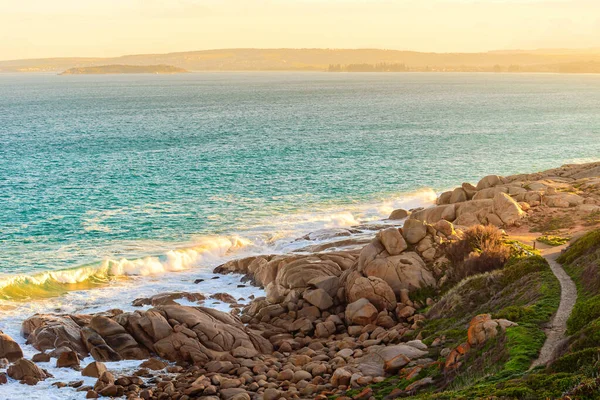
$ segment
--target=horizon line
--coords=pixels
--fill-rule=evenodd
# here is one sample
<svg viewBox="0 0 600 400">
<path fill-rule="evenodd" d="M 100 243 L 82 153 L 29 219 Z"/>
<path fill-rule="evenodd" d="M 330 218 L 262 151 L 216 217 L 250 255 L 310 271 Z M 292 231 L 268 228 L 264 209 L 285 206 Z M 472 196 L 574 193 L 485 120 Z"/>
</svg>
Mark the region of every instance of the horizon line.
<svg viewBox="0 0 600 400">
<path fill-rule="evenodd" d="M 217 48 L 194 50 L 166 52 L 146 53 L 135 53 L 123 54 L 115 56 L 65 56 L 24 58 L 10 59 L 0 59 L 0 62 L 7 62 L 26 61 L 56 59 L 112 59 L 136 56 L 168 55 L 190 53 L 218 51 L 249 50 L 345 50 L 357 51 L 374 50 L 411 53 L 430 54 L 478 54 L 501 53 L 524 53 L 546 51 L 596 51 L 600 52 L 600 46 L 598 47 L 563 47 L 535 48 L 527 49 L 523 48 L 519 49 L 499 49 L 483 51 L 473 51 L 469 52 L 455 51 L 445 52 L 382 48 L 372 47 L 350 48 L 320 47 L 246 47 Z"/>
</svg>

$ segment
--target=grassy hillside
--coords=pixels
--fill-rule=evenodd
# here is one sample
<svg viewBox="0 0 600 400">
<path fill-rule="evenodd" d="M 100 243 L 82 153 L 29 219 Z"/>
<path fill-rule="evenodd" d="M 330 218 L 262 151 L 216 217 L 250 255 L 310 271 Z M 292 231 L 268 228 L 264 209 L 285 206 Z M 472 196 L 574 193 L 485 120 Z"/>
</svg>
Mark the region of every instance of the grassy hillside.
<svg viewBox="0 0 600 400">
<path fill-rule="evenodd" d="M 372 386 L 375 398 L 382 399 L 405 388 L 419 379 L 430 376 L 435 382 L 408 398 L 425 399 L 562 399 L 600 399 L 600 230 L 589 233 L 572 244 L 559 260 L 578 286 L 578 299 L 568 323 L 568 337 L 549 366 L 530 369 L 531 362 L 536 359 L 545 339 L 544 328 L 557 309 L 560 301 L 560 286 L 545 260 L 538 256 L 514 255 L 502 268 L 481 274 L 469 276 L 448 290 L 428 312 L 429 318 L 421 330 L 414 332 L 415 337 L 421 337 L 429 346 L 437 338 L 445 335 L 447 347 L 454 347 L 466 340 L 468 323 L 474 315 L 491 312 L 493 318 L 503 318 L 519 323 L 516 327 L 507 328 L 506 332 L 467 353 L 462 365 L 455 372 L 443 369 L 445 358 L 440 355 L 437 368 L 430 368 L 411 378 L 393 377 Z"/>
</svg>

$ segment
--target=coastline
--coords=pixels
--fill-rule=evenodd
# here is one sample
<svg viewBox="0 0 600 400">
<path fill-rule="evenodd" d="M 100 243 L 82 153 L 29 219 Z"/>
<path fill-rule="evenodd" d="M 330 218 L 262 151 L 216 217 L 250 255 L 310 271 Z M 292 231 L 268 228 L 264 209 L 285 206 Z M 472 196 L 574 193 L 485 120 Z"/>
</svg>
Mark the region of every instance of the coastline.
<svg viewBox="0 0 600 400">
<path fill-rule="evenodd" d="M 127 346 L 147 358 L 154 352 L 171 362 L 172 373 L 182 379 L 185 364 L 193 362 L 213 375 L 197 385 L 207 397 L 220 393 L 222 398 L 251 398 L 257 393 L 265 396 L 283 382 L 288 382 L 296 395 L 312 398 L 321 392 L 342 393 L 350 387 L 363 387 L 410 363 L 418 365 L 432 349 L 418 338 L 409 339 L 427 317 L 422 312 L 434 299 L 418 297 L 427 286 L 442 287 L 445 273 L 440 265 L 443 243 L 459 240 L 466 228 L 483 223 L 502 226 L 510 236 L 536 238 L 527 234 L 536 218 L 570 214 L 580 221 L 588 214 L 600 210 L 596 187 L 600 187 L 600 162 L 580 166 L 572 165 L 538 173 L 500 177 L 493 175 L 483 178 L 478 185 L 465 185 L 440 195 L 437 206 L 410 210 L 410 218 L 377 223 L 360 234 L 370 236 L 372 242 L 352 241 L 352 235 L 335 231 L 329 241 L 342 243 L 317 254 L 309 251 L 234 259 L 216 268 L 215 273 L 235 273 L 221 276 L 219 280 L 244 291 L 244 301 L 220 301 L 216 304 L 221 311 L 233 311 L 241 320 L 234 320 L 206 309 L 191 309 L 197 302 L 176 300 L 184 309 L 170 301 L 152 303 L 140 308 L 125 304 L 113 304 L 124 311 L 98 315 L 118 322 L 135 341 Z M 212 336 L 202 327 L 194 327 L 194 332 L 185 335 L 185 341 L 200 342 L 192 352 L 176 348 L 147 351 L 157 344 L 141 340 L 132 327 L 131 314 L 147 318 L 150 306 L 156 307 L 161 315 L 187 319 L 186 313 L 193 313 L 195 318 L 217 318 L 221 329 L 234 331 L 233 342 L 226 340 L 207 350 L 201 335 Z M 210 282 L 215 275 L 209 270 L 201 275 L 192 269 L 179 275 L 180 280 L 205 279 L 194 287 L 203 294 L 217 294 Z M 36 343 L 28 346 L 14 327 L 6 331 L 23 349 L 27 359 L 40 350 L 59 350 Z M 75 378 L 78 373 L 54 367 L 51 372 L 57 377 L 39 381 L 37 388 L 48 388 L 49 384 Z M 270 368 L 258 371 L 265 373 L 276 365 L 273 360 L 294 365 L 291 369 L 279 368 L 275 375 L 266 374 L 265 385 L 253 385 L 262 374 L 254 371 L 258 361 Z M 103 360 L 111 371 L 126 374 L 135 372 L 142 361 L 120 361 L 115 364 Z M 236 381 L 243 373 L 233 373 L 230 364 L 252 364 L 254 376 L 249 382 Z M 334 336 L 338 350 L 328 349 L 327 358 L 305 369 Z M 51 390 L 60 398 L 82 399 L 86 393 L 65 388 Z M 96 304 L 92 309 L 59 310 L 63 313 L 89 314 L 107 312 Z M 193 327 L 181 319 L 169 324 L 176 334 Z M 590 229 L 577 223 L 567 228 L 570 234 Z M 80 353 L 82 366 L 92 363 L 93 358 Z M 393 364 L 393 368 L 381 367 L 378 360 L 382 357 Z M 6 390 L 25 388 L 12 379 Z M 410 270 L 401 274 L 394 265 L 399 262 Z M 82 386 L 95 385 L 95 379 L 84 379 Z M 49 368 L 56 362 L 40 362 L 41 368 Z M 108 386 L 118 386 L 113 383 L 94 389 L 98 394 Z M 267 298 L 253 300 L 245 307 L 246 302 L 265 293 Z M 356 315 L 349 315 L 349 305 L 354 305 Z M 578 194 L 569 189 L 576 180 Z M 248 284 L 245 280 L 264 288 L 264 292 Z M 147 372 L 143 377 L 149 379 L 157 373 Z M 221 381 L 214 382 L 214 374 L 223 376 Z M 193 388 L 195 383 L 186 381 L 187 389 Z M 111 334 L 101 335 L 108 344 Z M 365 340 L 349 340 L 365 334 Z M 370 370 L 361 370 L 361 364 L 369 365 Z M 45 329 L 43 322 L 35 328 Z M 87 326 L 86 317 L 80 328 Z M 301 350 L 305 344 L 311 351 Z"/>
</svg>

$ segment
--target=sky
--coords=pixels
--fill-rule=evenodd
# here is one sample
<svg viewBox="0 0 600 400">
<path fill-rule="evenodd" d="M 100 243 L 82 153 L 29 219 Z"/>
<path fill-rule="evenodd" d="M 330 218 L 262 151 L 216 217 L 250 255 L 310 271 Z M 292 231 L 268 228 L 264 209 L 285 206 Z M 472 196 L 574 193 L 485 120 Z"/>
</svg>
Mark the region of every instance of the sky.
<svg viewBox="0 0 600 400">
<path fill-rule="evenodd" d="M 226 48 L 374 48 L 439 52 L 473 52 L 493 50 L 550 48 L 581 48 L 600 47 L 600 0 L 0 0 L 0 60 L 28 58 L 84 56 L 105 57 L 129 54 L 158 53 Z"/>
</svg>

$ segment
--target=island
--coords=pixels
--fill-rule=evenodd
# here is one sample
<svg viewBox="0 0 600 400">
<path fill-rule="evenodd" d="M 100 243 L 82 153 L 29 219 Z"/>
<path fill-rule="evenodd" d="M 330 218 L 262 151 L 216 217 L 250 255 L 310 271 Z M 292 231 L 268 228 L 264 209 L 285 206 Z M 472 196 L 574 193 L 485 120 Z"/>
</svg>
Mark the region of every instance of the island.
<svg viewBox="0 0 600 400">
<path fill-rule="evenodd" d="M 169 65 L 105 65 L 101 66 L 79 67 L 68 69 L 58 75 L 77 75 L 100 74 L 172 74 L 187 73 L 188 71 L 184 69 Z"/>
</svg>

